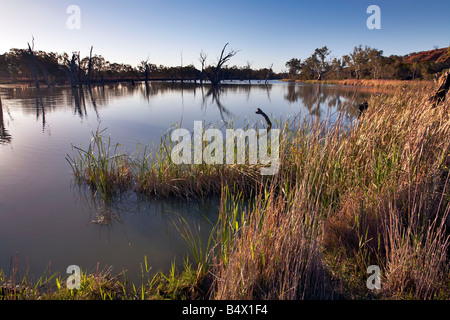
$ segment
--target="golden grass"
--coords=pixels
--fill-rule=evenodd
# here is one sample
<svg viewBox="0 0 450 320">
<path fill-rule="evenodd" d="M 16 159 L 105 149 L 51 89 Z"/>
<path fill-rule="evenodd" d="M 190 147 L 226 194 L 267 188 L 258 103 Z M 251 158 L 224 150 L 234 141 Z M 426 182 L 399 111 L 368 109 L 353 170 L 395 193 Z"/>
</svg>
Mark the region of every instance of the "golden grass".
<svg viewBox="0 0 450 320">
<path fill-rule="evenodd" d="M 370 108 L 347 132 L 339 122 L 329 130 L 326 123 L 305 123 L 293 130 L 284 130 L 285 138 L 281 154 L 282 164 L 264 201 L 260 200 L 236 233 L 226 260 L 216 261 L 213 270 L 216 279 L 213 297 L 220 299 L 318 299 L 344 298 L 423 299 L 450 298 L 449 262 L 448 258 L 450 197 L 449 193 L 450 143 L 449 101 L 437 108 L 432 108 L 427 99 L 431 91 L 424 87 L 420 90 L 399 89 L 394 94 L 373 96 L 369 101 Z M 381 291 L 371 291 L 366 286 L 368 265 L 378 265 L 381 270 Z"/>
<path fill-rule="evenodd" d="M 381 79 L 353 79 L 331 80 L 300 80 L 286 79 L 282 79 L 279 81 L 294 82 L 301 82 L 313 84 L 331 84 L 335 85 L 356 86 L 361 86 L 385 89 L 413 88 L 414 88 L 432 85 L 433 81 L 421 80 L 417 80 L 413 81 L 409 80 L 403 80 Z"/>
</svg>

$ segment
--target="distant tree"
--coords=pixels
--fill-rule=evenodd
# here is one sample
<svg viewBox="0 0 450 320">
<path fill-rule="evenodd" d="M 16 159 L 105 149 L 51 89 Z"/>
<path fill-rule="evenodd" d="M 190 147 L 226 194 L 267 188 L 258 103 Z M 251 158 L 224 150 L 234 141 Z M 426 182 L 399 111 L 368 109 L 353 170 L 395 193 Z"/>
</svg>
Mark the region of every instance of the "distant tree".
<svg viewBox="0 0 450 320">
<path fill-rule="evenodd" d="M 360 46 L 355 46 L 353 52 L 348 55 L 344 55 L 345 62 L 348 64 L 351 71 L 354 75 L 356 79 L 360 79 L 367 76 L 371 76 L 374 78 L 378 78 L 381 71 L 382 64 L 382 60 L 381 58 L 383 51 L 371 48 L 366 45 L 363 49 L 362 45 L 358 45 Z"/>
<path fill-rule="evenodd" d="M 141 61 L 137 68 L 139 72 L 143 74 L 146 82 L 148 82 L 150 73 L 150 65 L 148 62 L 148 57 L 145 61 Z"/>
<path fill-rule="evenodd" d="M 367 65 L 368 59 L 366 52 L 367 46 L 364 50 L 360 44 L 359 46 L 355 46 L 353 52 L 348 55 L 344 56 L 345 61 L 349 66 L 350 70 L 354 73 L 356 79 L 360 79 L 364 73 L 364 69 Z"/>
<path fill-rule="evenodd" d="M 335 57 L 336 58 L 333 58 L 329 66 L 329 69 L 330 77 L 334 79 L 342 79 L 344 76 L 344 70 L 345 64 L 344 59 L 339 59 Z"/>
<path fill-rule="evenodd" d="M 384 57 L 382 56 L 383 52 L 384 51 L 380 50 L 368 48 L 367 54 L 368 56 L 368 66 L 373 79 L 378 79 L 379 77 L 384 64 Z"/>
<path fill-rule="evenodd" d="M 205 76 L 205 72 L 206 60 L 208 55 L 202 50 L 200 53 L 199 60 L 201 64 L 201 68 L 200 83 L 203 83 Z"/>
<path fill-rule="evenodd" d="M 293 58 L 288 61 L 287 61 L 285 65 L 288 69 L 288 73 L 290 78 L 294 78 L 301 69 L 302 67 L 301 60 L 296 58 Z"/>
<path fill-rule="evenodd" d="M 267 84 L 269 79 L 272 77 L 273 73 L 273 62 L 268 69 L 265 69 L 265 84 Z"/>
<path fill-rule="evenodd" d="M 314 67 L 315 74 L 317 75 L 317 80 L 321 80 L 322 79 L 322 75 L 326 72 L 329 66 L 329 64 L 326 60 L 327 56 L 330 54 L 330 50 L 325 46 L 321 48 L 316 48 L 311 58 L 311 61 Z"/>
<path fill-rule="evenodd" d="M 312 54 L 311 56 L 304 60 L 302 64 L 301 65 L 301 69 L 300 78 L 304 80 L 311 80 L 316 78 L 317 70 L 319 62 L 318 62 L 316 57 Z"/>
</svg>

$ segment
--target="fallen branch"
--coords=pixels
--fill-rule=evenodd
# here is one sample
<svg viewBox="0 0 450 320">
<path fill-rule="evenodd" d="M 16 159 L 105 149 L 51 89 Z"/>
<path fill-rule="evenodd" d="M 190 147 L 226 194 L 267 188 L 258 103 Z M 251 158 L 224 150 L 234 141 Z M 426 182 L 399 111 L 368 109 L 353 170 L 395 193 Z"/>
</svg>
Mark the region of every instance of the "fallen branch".
<svg viewBox="0 0 450 320">
<path fill-rule="evenodd" d="M 267 122 L 268 128 L 267 126 L 267 131 L 271 130 L 272 126 L 272 124 L 268 116 L 259 108 L 256 109 L 258 110 L 254 113 L 262 115 L 265 119 L 265 121 Z"/>
</svg>

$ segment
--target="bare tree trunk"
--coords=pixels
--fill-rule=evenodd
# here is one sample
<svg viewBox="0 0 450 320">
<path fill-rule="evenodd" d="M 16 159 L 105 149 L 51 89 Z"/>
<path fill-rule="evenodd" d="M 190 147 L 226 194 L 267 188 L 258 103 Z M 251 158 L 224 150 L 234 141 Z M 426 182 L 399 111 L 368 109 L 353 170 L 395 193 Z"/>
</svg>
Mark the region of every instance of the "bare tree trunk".
<svg viewBox="0 0 450 320">
<path fill-rule="evenodd" d="M 90 88 L 91 82 L 91 77 L 92 61 L 92 54 L 93 46 L 91 46 L 89 59 L 88 66 L 88 77 L 87 82 L 88 80 L 88 85 Z"/>
<path fill-rule="evenodd" d="M 31 60 L 29 63 L 30 68 L 35 82 L 36 89 L 39 89 L 39 83 L 36 70 L 36 63 L 37 65 L 33 51 L 33 50 L 28 42 L 28 47 L 31 59 Z M 34 38 L 33 40 L 33 48 L 34 46 Z"/>
<path fill-rule="evenodd" d="M 209 74 L 208 72 L 208 77 L 210 81 L 212 86 L 215 87 L 219 85 L 221 81 L 220 76 L 220 74 L 223 64 L 232 58 L 239 51 L 231 50 L 225 55 L 224 54 L 225 50 L 228 45 L 228 42 L 223 48 L 222 50 L 216 66 L 211 68 L 212 70 Z"/>
<path fill-rule="evenodd" d="M 78 64 L 77 69 L 77 74 L 78 84 L 81 89 L 82 87 L 81 70 L 81 65 L 80 52 L 78 52 L 77 55 Z"/>
<path fill-rule="evenodd" d="M 267 84 L 271 74 L 273 66 L 273 63 L 272 63 L 266 74 L 265 83 L 266 84 Z"/>
<path fill-rule="evenodd" d="M 53 86 L 53 81 L 51 80 L 51 76 L 45 67 L 45 66 L 40 63 L 38 63 L 39 66 L 44 76 L 45 82 L 46 80 L 47 87 L 49 87 Z"/>
<path fill-rule="evenodd" d="M 183 84 L 183 56 L 181 51 L 181 61 L 180 72 L 180 76 L 181 84 Z"/>
<path fill-rule="evenodd" d="M 199 60 L 201 64 L 201 69 L 200 84 L 202 85 L 204 80 L 205 70 L 205 65 L 207 57 L 207 53 L 206 55 L 202 50 L 200 54 Z"/>
<path fill-rule="evenodd" d="M 251 81 L 251 77 L 252 73 L 251 70 L 252 62 L 248 61 L 247 62 L 247 67 L 248 81 L 250 85 Z"/>
<path fill-rule="evenodd" d="M 65 60 L 68 66 L 64 68 L 68 74 L 70 80 L 71 86 L 72 87 L 76 87 L 77 85 L 77 72 L 76 59 L 76 55 L 74 52 L 70 61 L 69 60 L 65 58 Z"/>
</svg>

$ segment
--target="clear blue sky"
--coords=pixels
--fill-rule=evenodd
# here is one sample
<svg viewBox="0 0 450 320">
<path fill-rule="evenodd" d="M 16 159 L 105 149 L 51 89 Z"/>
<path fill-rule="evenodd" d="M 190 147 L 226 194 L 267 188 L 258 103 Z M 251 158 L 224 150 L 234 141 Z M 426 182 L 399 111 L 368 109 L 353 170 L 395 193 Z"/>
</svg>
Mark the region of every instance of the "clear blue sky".
<svg viewBox="0 0 450 320">
<path fill-rule="evenodd" d="M 137 1 L 73 0 L 0 0 L 0 54 L 12 48 L 24 48 L 34 35 L 36 50 L 63 52 L 81 51 L 82 56 L 88 56 L 90 46 L 94 45 L 94 53 L 101 54 L 110 62 L 128 63 L 134 66 L 149 57 L 149 62 L 171 66 L 179 65 L 182 53 L 184 65 L 192 63 L 199 68 L 198 56 L 201 50 L 209 54 L 208 63 L 216 60 L 224 44 L 228 42 L 230 48 L 242 50 L 230 61 L 230 65 L 244 66 L 250 60 L 253 68 L 267 67 L 274 62 L 274 71 L 281 71 L 286 61 L 293 57 L 305 59 L 318 47 L 327 46 L 331 51 L 331 56 L 339 57 L 352 51 L 353 47 L 360 44 L 383 50 L 385 55 L 401 54 L 432 49 L 434 45 L 445 47 L 450 46 L 450 0 L 415 1 L 345 0 L 338 1 L 234 0 Z M 381 8 L 381 30 L 369 30 L 366 26 L 366 21 L 370 15 L 366 13 L 367 7 L 373 4 Z M 66 27 L 67 7 L 73 4 L 80 6 L 80 30 L 71 30 Z"/>
</svg>

